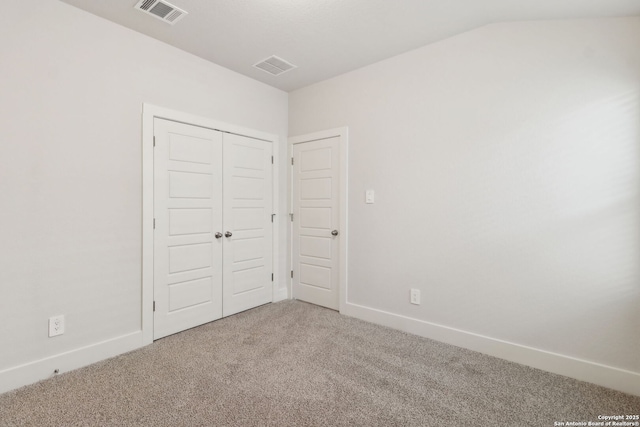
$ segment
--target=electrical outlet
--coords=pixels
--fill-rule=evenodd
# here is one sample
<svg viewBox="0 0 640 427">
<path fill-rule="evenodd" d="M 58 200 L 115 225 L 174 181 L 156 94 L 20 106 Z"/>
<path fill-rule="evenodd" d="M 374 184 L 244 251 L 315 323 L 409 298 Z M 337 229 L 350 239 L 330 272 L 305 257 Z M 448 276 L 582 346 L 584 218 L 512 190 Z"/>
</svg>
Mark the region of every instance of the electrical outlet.
<svg viewBox="0 0 640 427">
<path fill-rule="evenodd" d="M 410 300 L 411 304 L 420 305 L 420 290 L 416 289 L 411 289 L 410 294 Z"/>
<path fill-rule="evenodd" d="M 375 201 L 375 195 L 374 190 L 366 190 L 365 195 L 365 203 L 369 204 L 373 204 Z"/>
<path fill-rule="evenodd" d="M 59 315 L 57 316 L 53 316 L 49 318 L 49 337 L 52 337 L 60 335 L 64 333 L 65 328 L 64 315 Z"/>
</svg>

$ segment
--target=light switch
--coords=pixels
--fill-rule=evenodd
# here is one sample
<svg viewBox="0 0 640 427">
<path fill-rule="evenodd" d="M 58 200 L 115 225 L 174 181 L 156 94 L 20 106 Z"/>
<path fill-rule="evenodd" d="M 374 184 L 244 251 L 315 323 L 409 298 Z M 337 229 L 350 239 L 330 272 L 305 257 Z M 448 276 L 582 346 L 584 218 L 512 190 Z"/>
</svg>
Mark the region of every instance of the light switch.
<svg viewBox="0 0 640 427">
<path fill-rule="evenodd" d="M 367 190 L 365 194 L 365 202 L 368 204 L 373 204 L 374 202 L 374 190 Z"/>
</svg>

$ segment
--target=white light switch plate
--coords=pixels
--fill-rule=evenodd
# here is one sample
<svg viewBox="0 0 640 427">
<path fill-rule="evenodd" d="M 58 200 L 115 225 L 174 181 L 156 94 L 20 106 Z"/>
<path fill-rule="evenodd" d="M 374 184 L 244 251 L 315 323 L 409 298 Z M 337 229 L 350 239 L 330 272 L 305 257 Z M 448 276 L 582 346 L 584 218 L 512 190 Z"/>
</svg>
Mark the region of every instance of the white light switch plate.
<svg viewBox="0 0 640 427">
<path fill-rule="evenodd" d="M 365 194 L 365 202 L 368 204 L 373 204 L 375 200 L 375 197 L 374 190 L 367 190 Z"/>
</svg>

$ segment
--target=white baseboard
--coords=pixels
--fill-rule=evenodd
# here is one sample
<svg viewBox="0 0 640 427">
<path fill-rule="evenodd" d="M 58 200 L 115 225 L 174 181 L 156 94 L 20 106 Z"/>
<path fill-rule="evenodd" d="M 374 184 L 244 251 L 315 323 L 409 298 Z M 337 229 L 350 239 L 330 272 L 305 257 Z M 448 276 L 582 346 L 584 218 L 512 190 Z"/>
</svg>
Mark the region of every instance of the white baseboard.
<svg viewBox="0 0 640 427">
<path fill-rule="evenodd" d="M 627 393 L 640 396 L 640 373 L 620 369 L 559 354 L 500 340 L 449 327 L 428 322 L 347 302 L 341 314 L 400 330 L 406 332 L 479 352 L 546 371 L 599 385 Z"/>
<path fill-rule="evenodd" d="M 0 371 L 0 393 L 2 393 L 55 376 L 54 370 L 58 369 L 60 373 L 66 372 L 83 367 L 138 348 L 143 347 L 142 331 L 135 332 L 52 356 Z"/>
<path fill-rule="evenodd" d="M 359 305 L 346 303 L 341 313 L 350 316 L 424 337 L 447 343 L 550 372 L 588 382 L 631 394 L 640 396 L 640 373 L 625 370 L 488 337 Z M 76 369 L 143 347 L 142 330 L 136 332 L 0 371 L 0 394 L 5 392 L 52 377 L 55 369 L 62 373 Z M 287 289 L 283 288 L 274 293 L 274 303 L 288 298 Z"/>
</svg>

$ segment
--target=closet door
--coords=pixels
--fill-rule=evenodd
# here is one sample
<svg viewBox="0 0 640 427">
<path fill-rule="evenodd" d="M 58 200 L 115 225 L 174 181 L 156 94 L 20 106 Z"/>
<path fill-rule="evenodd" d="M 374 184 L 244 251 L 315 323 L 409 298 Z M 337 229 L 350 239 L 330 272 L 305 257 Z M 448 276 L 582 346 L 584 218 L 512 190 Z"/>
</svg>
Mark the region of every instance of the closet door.
<svg viewBox="0 0 640 427">
<path fill-rule="evenodd" d="M 222 317 L 222 220 L 222 132 L 160 119 L 154 119 L 154 223 L 154 340 Z"/>
<path fill-rule="evenodd" d="M 223 273 L 223 315 L 228 316 L 272 301 L 272 189 L 272 146 L 269 142 L 226 133 L 223 137 L 224 200 L 223 207 L 224 236 Z"/>
</svg>

